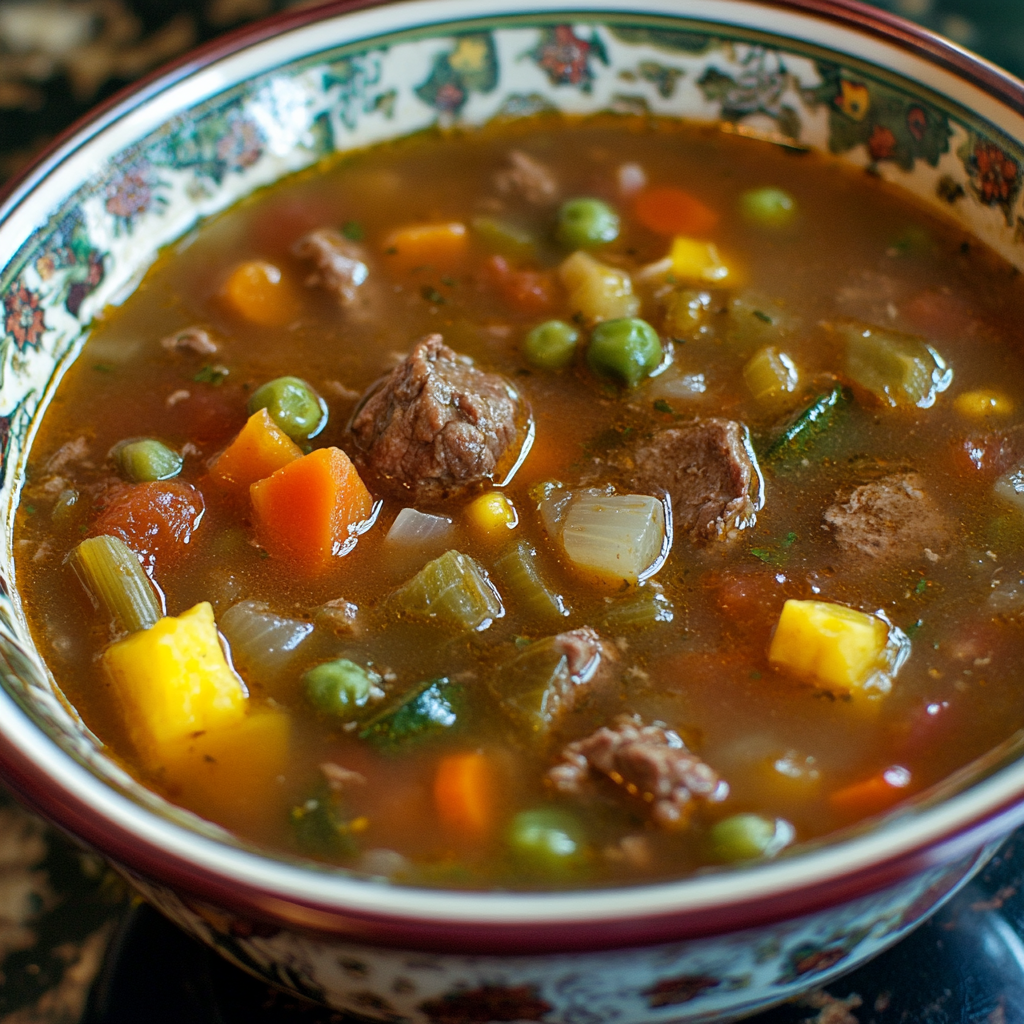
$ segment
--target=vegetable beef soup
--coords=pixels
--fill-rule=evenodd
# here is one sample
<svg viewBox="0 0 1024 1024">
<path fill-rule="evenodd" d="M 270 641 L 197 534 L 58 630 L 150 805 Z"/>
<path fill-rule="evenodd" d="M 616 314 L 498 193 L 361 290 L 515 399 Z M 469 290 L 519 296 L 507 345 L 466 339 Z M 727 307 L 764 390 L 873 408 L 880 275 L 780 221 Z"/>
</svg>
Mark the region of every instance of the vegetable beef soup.
<svg viewBox="0 0 1024 1024">
<path fill-rule="evenodd" d="M 608 117 L 577 121 L 547 117 L 461 134 L 429 133 L 338 159 L 263 190 L 164 251 L 132 295 L 104 313 L 56 392 L 34 443 L 17 523 L 16 556 L 25 609 L 56 681 L 87 727 L 144 785 L 249 840 L 277 850 L 415 884 L 467 887 L 568 887 L 678 877 L 702 868 L 775 856 L 910 800 L 1024 727 L 1024 362 L 1018 342 L 1024 299 L 1018 271 L 863 171 L 708 128 Z"/>
</svg>

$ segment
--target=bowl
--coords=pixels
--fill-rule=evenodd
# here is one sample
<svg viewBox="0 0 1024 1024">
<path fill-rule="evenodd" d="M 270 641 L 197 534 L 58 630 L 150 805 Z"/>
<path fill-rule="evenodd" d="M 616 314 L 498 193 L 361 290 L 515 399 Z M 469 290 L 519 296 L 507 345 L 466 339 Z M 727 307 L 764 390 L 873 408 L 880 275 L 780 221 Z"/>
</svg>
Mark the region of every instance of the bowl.
<svg viewBox="0 0 1024 1024">
<path fill-rule="evenodd" d="M 266 980 L 372 1020 L 428 1022 L 542 1020 L 553 1023 L 729 1020 L 828 982 L 898 940 L 970 878 L 1009 831 L 1024 821 L 1024 738 L 1017 736 L 902 809 L 774 862 L 653 885 L 563 893 L 444 892 L 404 887 L 263 852 L 148 792 L 110 760 L 61 697 L 30 639 L 17 590 L 11 529 L 34 431 L 66 367 L 78 356 L 93 316 L 132 289 L 162 246 L 254 190 L 331 154 L 439 125 L 476 125 L 544 110 L 650 112 L 692 119 L 799 150 L 811 148 L 870 171 L 961 224 L 1017 266 L 1024 267 L 1021 197 L 1024 173 L 1024 84 L 936 36 L 850 0 L 532 0 L 528 7 L 510 0 L 411 0 L 394 4 L 346 0 L 284 14 L 218 40 L 117 96 L 67 133 L 8 191 L 0 209 L 0 300 L 2 304 L 0 623 L 0 773 L 27 802 L 110 859 L 139 892 L 189 932 Z"/>
</svg>

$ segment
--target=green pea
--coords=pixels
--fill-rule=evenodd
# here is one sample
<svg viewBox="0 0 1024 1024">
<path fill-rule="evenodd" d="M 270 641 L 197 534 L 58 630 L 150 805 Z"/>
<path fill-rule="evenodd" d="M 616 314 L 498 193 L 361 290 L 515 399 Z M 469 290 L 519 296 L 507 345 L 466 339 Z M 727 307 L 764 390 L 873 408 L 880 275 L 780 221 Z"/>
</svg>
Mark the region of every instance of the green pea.
<svg viewBox="0 0 1024 1024">
<path fill-rule="evenodd" d="M 660 338 L 652 326 L 644 320 L 636 318 L 622 318 L 601 322 L 593 329 L 587 353 L 588 366 L 599 376 L 611 377 L 630 387 L 635 386 L 653 372 L 661 362 L 663 354 Z"/>
<path fill-rule="evenodd" d="M 713 854 L 716 859 L 723 862 L 734 862 L 755 859 L 773 855 L 794 840 L 794 831 L 792 825 L 783 819 L 771 819 L 750 813 L 741 813 L 715 823 L 710 835 Z"/>
<path fill-rule="evenodd" d="M 514 818 L 508 832 L 508 843 L 514 856 L 522 865 L 544 873 L 557 873 L 580 863 L 583 856 L 583 844 L 580 826 L 576 819 L 569 814 L 556 808 L 541 808 L 519 812 Z"/>
<path fill-rule="evenodd" d="M 603 201 L 592 198 L 577 198 L 568 201 L 561 206 L 558 215 L 557 239 L 563 244 L 575 249 L 596 247 L 613 241 L 618 237 L 620 226 L 619 216 L 613 208 Z"/>
<path fill-rule="evenodd" d="M 294 439 L 308 439 L 319 433 L 326 424 L 328 415 L 325 402 L 309 384 L 297 377 L 285 376 L 270 381 L 262 385 L 250 396 L 247 407 L 249 416 L 265 407 L 271 417 L 284 432 Z"/>
<path fill-rule="evenodd" d="M 740 210 L 745 219 L 752 224 L 773 229 L 787 227 L 794 219 L 797 212 L 796 200 L 788 192 L 775 187 L 763 187 L 744 192 L 740 198 Z"/>
<path fill-rule="evenodd" d="M 159 441 L 149 438 L 142 438 L 122 442 L 115 447 L 112 453 L 114 460 L 125 477 L 134 482 L 142 482 L 171 479 L 180 473 L 183 463 L 182 456 Z"/>
<path fill-rule="evenodd" d="M 562 369 L 572 362 L 579 336 L 579 332 L 568 323 L 558 320 L 550 320 L 532 329 L 525 338 L 523 351 L 527 362 L 536 367 L 551 370 Z"/>
<path fill-rule="evenodd" d="M 318 665 L 304 674 L 303 685 L 307 698 L 312 705 L 322 712 L 341 717 L 350 717 L 355 709 L 363 707 L 368 701 L 372 687 L 381 679 L 378 675 L 345 658 L 341 658 Z"/>
</svg>

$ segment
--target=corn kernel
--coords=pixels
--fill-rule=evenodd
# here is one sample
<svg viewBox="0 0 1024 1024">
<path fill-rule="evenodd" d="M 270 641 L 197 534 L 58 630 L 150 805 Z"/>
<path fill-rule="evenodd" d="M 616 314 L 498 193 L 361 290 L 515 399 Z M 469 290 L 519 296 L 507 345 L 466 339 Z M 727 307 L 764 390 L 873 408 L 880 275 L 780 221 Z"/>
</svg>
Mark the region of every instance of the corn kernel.
<svg viewBox="0 0 1024 1024">
<path fill-rule="evenodd" d="M 722 282 L 730 276 L 730 269 L 723 261 L 716 246 L 710 242 L 679 236 L 674 239 L 670 251 L 672 270 L 676 277 L 687 280 L 698 280 L 711 283 Z"/>
<path fill-rule="evenodd" d="M 769 651 L 769 661 L 775 667 L 823 689 L 853 691 L 864 687 L 878 671 L 885 668 L 884 657 L 889 639 L 889 625 L 880 618 L 836 603 L 791 600 L 785 602 Z"/>
<path fill-rule="evenodd" d="M 997 391 L 988 389 L 977 389 L 960 394 L 954 401 L 954 407 L 958 413 L 968 419 L 979 420 L 992 416 L 1002 417 L 1011 414 L 1014 410 L 1014 406 L 1011 400 L 1005 395 Z"/>
<path fill-rule="evenodd" d="M 477 531 L 486 535 L 494 534 L 506 529 L 511 529 L 517 525 L 518 517 L 514 508 L 502 492 L 496 491 L 489 491 L 474 499 L 467 508 L 466 513 L 470 525 Z"/>
</svg>

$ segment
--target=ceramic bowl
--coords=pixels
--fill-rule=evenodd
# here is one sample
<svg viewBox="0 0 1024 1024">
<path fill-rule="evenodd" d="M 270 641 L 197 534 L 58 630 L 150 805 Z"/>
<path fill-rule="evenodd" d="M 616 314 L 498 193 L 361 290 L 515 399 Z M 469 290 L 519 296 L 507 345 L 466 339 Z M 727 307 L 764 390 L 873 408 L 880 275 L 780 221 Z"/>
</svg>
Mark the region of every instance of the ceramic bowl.
<svg viewBox="0 0 1024 1024">
<path fill-rule="evenodd" d="M 895 814 L 775 862 L 660 885 L 561 894 L 435 893 L 262 853 L 146 792 L 111 762 L 62 700 L 31 642 L 19 602 L 10 528 L 35 425 L 98 311 L 131 290 L 161 247 L 250 192 L 331 154 L 441 124 L 475 125 L 545 110 L 651 112 L 718 124 L 722 130 L 823 152 L 876 174 L 963 225 L 1018 266 L 1024 266 L 1024 86 L 978 59 L 899 20 L 850 2 L 707 0 L 409 0 L 391 5 L 345 1 L 290 13 L 215 42 L 110 102 L 64 137 L 11 189 L 0 210 L 1 439 L 0 770 L 14 789 L 50 818 L 109 857 L 144 895 L 182 926 L 260 976 L 372 1020 L 426 1024 L 522 1020 L 567 1024 L 726 1020 L 760 1009 L 834 977 L 898 940 L 970 877 L 1003 835 L 1023 820 L 1024 768 L 1019 737 Z"/>
</svg>

